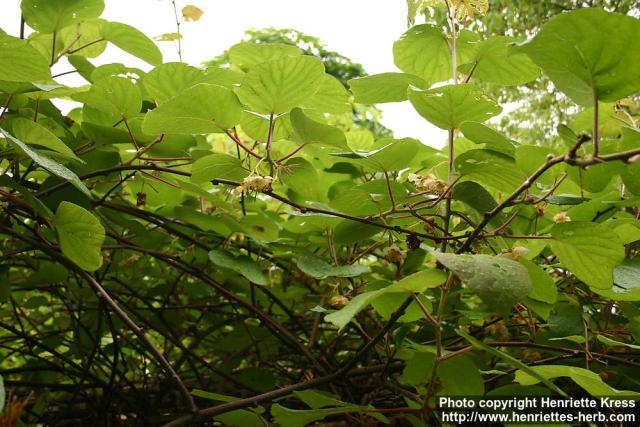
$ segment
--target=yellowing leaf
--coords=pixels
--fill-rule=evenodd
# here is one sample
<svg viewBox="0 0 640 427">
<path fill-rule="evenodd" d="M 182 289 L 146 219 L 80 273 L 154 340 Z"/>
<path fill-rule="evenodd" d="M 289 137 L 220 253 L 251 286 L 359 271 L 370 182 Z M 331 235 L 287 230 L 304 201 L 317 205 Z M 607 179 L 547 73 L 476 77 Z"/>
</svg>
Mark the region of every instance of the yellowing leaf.
<svg viewBox="0 0 640 427">
<path fill-rule="evenodd" d="M 199 20 L 203 14 L 204 12 L 203 10 L 193 5 L 188 5 L 184 7 L 183 6 L 182 12 L 183 18 L 184 16 L 185 21 L 190 21 L 194 22 Z"/>
<path fill-rule="evenodd" d="M 181 39 L 182 39 L 183 36 L 179 33 L 174 32 L 170 33 L 165 33 L 158 36 L 154 37 L 154 40 L 159 41 L 175 41 Z"/>
<path fill-rule="evenodd" d="M 454 9 L 458 18 L 471 17 L 478 15 L 484 15 L 488 10 L 488 0 L 453 0 Z"/>
</svg>

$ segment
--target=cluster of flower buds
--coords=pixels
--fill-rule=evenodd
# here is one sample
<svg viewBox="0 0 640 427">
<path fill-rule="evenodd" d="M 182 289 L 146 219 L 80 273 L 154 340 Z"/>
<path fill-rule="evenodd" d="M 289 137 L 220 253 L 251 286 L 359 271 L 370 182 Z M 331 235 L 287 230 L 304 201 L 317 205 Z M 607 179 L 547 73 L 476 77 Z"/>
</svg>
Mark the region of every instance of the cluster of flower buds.
<svg viewBox="0 0 640 427">
<path fill-rule="evenodd" d="M 556 224 L 560 224 L 569 222 L 571 221 L 571 217 L 565 212 L 561 212 L 554 215 L 553 220 Z"/>
<path fill-rule="evenodd" d="M 511 259 L 515 261 L 520 261 L 529 251 L 526 247 L 516 246 L 514 247 L 506 250 L 501 253 L 500 256 L 506 258 Z"/>
<path fill-rule="evenodd" d="M 342 308 L 348 304 L 350 299 L 345 296 L 341 295 L 335 295 L 330 299 L 329 304 L 332 307 L 338 309 Z"/>
<path fill-rule="evenodd" d="M 244 178 L 242 185 L 235 188 L 234 191 L 237 194 L 241 194 L 244 190 L 262 193 L 270 192 L 272 189 L 273 178 L 270 176 L 253 175 L 248 177 Z"/>
<path fill-rule="evenodd" d="M 405 252 L 400 249 L 397 245 L 393 245 L 386 247 L 383 251 L 383 256 L 385 260 L 391 263 L 395 264 L 399 264 L 403 263 L 406 257 Z"/>
<path fill-rule="evenodd" d="M 414 174 L 410 174 L 408 177 L 409 182 L 413 183 L 419 191 L 424 192 L 435 195 L 441 195 L 445 192 L 447 188 L 447 184 L 445 181 L 438 178 L 434 174 L 429 174 L 425 176 Z"/>
</svg>

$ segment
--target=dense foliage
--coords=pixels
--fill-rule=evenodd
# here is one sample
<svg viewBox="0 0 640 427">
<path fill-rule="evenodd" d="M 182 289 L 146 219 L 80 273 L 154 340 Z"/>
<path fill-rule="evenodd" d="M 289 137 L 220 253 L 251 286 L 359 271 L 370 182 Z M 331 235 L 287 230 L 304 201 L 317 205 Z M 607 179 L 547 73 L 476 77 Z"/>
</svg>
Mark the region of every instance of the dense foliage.
<svg viewBox="0 0 640 427">
<path fill-rule="evenodd" d="M 640 396 L 640 304 L 640 130 L 629 107 L 640 90 L 640 22 L 633 17 L 593 7 L 554 15 L 525 42 L 508 35 L 492 35 L 473 22 L 490 11 L 485 0 L 429 1 L 445 15 L 447 26 L 420 23 L 401 36 L 392 49 L 398 71 L 352 79 L 347 88 L 314 56 L 289 43 L 241 42 L 227 50 L 228 67 L 164 63 L 156 44 L 130 25 L 102 20 L 103 0 L 22 0 L 23 21 L 34 32 L 17 37 L 0 31 L 0 375 L 0 425 L 15 425 L 17 420 L 48 425 L 160 425 L 303 426 L 323 419 L 351 425 L 437 425 L 442 421 L 434 406 L 437 396 Z M 567 97 L 578 116 L 558 127 L 558 140 L 511 139 L 486 123 L 503 109 L 490 95 L 499 86 L 516 93 L 544 78 Z M 363 105 L 407 101 L 429 122 L 449 132 L 449 143 L 442 151 L 426 146 L 416 139 L 381 137 L 353 119 Z M 91 65 L 109 43 L 153 65 L 149 73 L 120 64 Z M 88 81 L 84 87 L 60 86 L 50 68 L 62 61 Z M 70 99 L 83 104 L 64 116 L 51 100 Z"/>
</svg>

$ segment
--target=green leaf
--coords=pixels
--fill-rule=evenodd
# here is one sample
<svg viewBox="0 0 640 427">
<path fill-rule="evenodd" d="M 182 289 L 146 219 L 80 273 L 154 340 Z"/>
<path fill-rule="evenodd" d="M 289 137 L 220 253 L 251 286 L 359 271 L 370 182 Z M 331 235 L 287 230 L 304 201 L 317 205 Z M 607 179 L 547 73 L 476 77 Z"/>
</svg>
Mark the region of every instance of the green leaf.
<svg viewBox="0 0 640 427">
<path fill-rule="evenodd" d="M 51 79 L 51 75 L 48 60 L 25 41 L 5 34 L 0 34 L 0 80 L 16 82 L 29 82 L 46 81 Z"/>
<path fill-rule="evenodd" d="M 463 355 L 445 361 L 438 365 L 437 371 L 443 388 L 437 393 L 442 396 L 474 396 L 479 397 L 484 395 L 484 384 L 482 376 L 473 360 L 468 355 Z"/>
<path fill-rule="evenodd" d="M 202 82 L 205 76 L 203 71 L 195 67 L 182 63 L 166 63 L 156 67 L 144 76 L 141 81 L 144 88 L 154 100 L 160 104 L 172 98 L 188 88 Z"/>
<path fill-rule="evenodd" d="M 107 77 L 98 80 L 90 87 L 89 91 L 83 92 L 79 92 L 71 97 L 75 100 L 84 103 L 101 111 L 123 117 L 130 118 L 138 114 L 142 107 L 142 96 L 138 87 L 127 78 L 119 77 Z"/>
<path fill-rule="evenodd" d="M 322 392 L 314 390 L 304 390 L 302 391 L 294 391 L 293 394 L 308 406 L 313 409 L 317 409 L 325 407 L 338 406 L 350 406 L 350 404 L 343 402 L 339 400 L 334 397 Z"/>
<path fill-rule="evenodd" d="M 453 189 L 452 195 L 453 199 L 461 201 L 481 215 L 494 209 L 497 205 L 497 203 L 491 194 L 479 183 L 472 181 L 462 181 L 457 183 Z M 506 216 L 502 213 L 492 220 L 491 224 L 499 226 L 506 220 Z"/>
<path fill-rule="evenodd" d="M 248 171 L 242 167 L 241 161 L 235 157 L 225 154 L 215 153 L 198 159 L 192 166 L 192 172 L 191 181 L 195 183 L 201 183 L 210 181 L 215 178 L 235 180 L 240 182 L 249 175 Z"/>
<path fill-rule="evenodd" d="M 487 149 L 498 152 L 514 158 L 515 152 L 515 148 L 513 142 L 495 130 L 481 123 L 470 121 L 461 124 L 460 129 L 466 138 L 478 144 L 484 144 Z"/>
<path fill-rule="evenodd" d="M 428 269 L 409 276 L 402 280 L 380 289 L 362 293 L 353 298 L 345 307 L 335 312 L 325 316 L 325 320 L 335 325 L 340 329 L 344 328 L 357 314 L 371 304 L 377 299 L 386 294 L 393 294 L 404 293 L 408 294 L 423 291 L 427 289 L 435 288 L 443 284 L 446 280 L 447 274 L 440 270 Z M 402 301 L 396 305 L 401 305 Z"/>
<path fill-rule="evenodd" d="M 269 133 L 269 118 L 252 112 L 243 111 L 240 121 L 240 126 L 246 135 L 257 141 L 266 141 Z M 289 115 L 282 115 L 274 119 L 274 125 L 272 133 L 272 141 L 276 141 L 289 138 L 293 133 L 293 130 Z"/>
<path fill-rule="evenodd" d="M 325 316 L 324 320 L 336 326 L 341 330 L 360 312 L 370 305 L 375 298 L 385 293 L 385 288 L 379 290 L 362 293 L 351 299 L 347 305 L 341 309 Z"/>
<path fill-rule="evenodd" d="M 104 22 L 103 27 L 103 38 L 124 51 L 152 65 L 160 65 L 162 62 L 162 55 L 156 44 L 144 34 L 135 28 L 123 23 L 113 22 Z"/>
<path fill-rule="evenodd" d="M 640 57 L 628 53 L 640 51 L 640 22 L 636 18 L 615 13 L 609 13 L 599 9 L 585 8 L 556 16 L 547 22 L 533 39 L 520 47 L 550 78 L 558 88 L 579 104 L 587 106 L 593 105 L 595 98 L 604 101 L 614 101 L 635 93 L 640 89 Z"/>
<path fill-rule="evenodd" d="M 22 0 L 21 5 L 22 14 L 27 24 L 32 28 L 42 33 L 52 33 L 70 25 L 100 16 L 104 9 L 104 0 Z"/>
<path fill-rule="evenodd" d="M 393 171 L 403 169 L 408 167 L 409 163 L 413 161 L 420 151 L 428 149 L 418 140 L 411 138 L 405 138 L 398 140 L 389 140 L 387 144 L 376 150 L 369 152 L 332 153 L 333 155 L 357 160 L 357 162 L 375 171 Z"/>
<path fill-rule="evenodd" d="M 523 301 L 532 289 L 531 279 L 526 268 L 519 263 L 503 257 L 484 255 L 458 255 L 433 251 L 436 259 L 460 278 L 463 284 L 480 297 L 487 306 L 494 308 L 500 313 L 510 311 L 515 303 Z"/>
<path fill-rule="evenodd" d="M 199 389 L 193 389 L 190 393 L 194 396 L 203 398 L 215 401 L 224 402 L 234 402 L 242 399 L 241 398 L 206 391 Z"/>
<path fill-rule="evenodd" d="M 549 241 L 551 249 L 558 257 L 562 265 L 590 287 L 597 289 L 610 289 L 613 284 L 613 271 L 625 259 L 624 246 L 615 233 L 609 228 L 600 224 L 588 222 L 575 222 L 556 224 L 550 231 L 554 239 Z"/>
<path fill-rule="evenodd" d="M 415 26 L 407 31 L 399 40 L 394 43 L 393 50 L 395 65 L 401 70 L 406 73 L 418 76 L 430 84 L 450 79 L 452 72 L 451 56 L 447 39 L 441 29 L 431 25 L 424 24 Z"/>
<path fill-rule="evenodd" d="M 383 73 L 355 79 L 349 81 L 350 88 L 355 97 L 355 102 L 366 104 L 371 104 L 406 101 L 409 98 L 407 92 L 410 85 L 420 89 L 428 89 L 428 84 L 421 78 L 415 75 L 400 73 Z"/>
<path fill-rule="evenodd" d="M 455 171 L 462 175 L 462 180 L 466 181 L 470 180 L 476 182 L 492 187 L 497 190 L 509 193 L 519 186 L 527 176 L 517 168 L 515 162 L 510 157 L 491 150 L 469 150 L 458 156 L 455 160 Z M 499 175 L 496 171 L 500 171 Z"/>
<path fill-rule="evenodd" d="M 313 256 L 305 256 L 298 260 L 297 265 L 300 270 L 312 277 L 319 279 L 323 279 L 329 277 L 355 277 L 365 273 L 368 271 L 368 267 L 364 266 L 349 265 L 333 266 L 329 264 L 320 258 Z"/>
<path fill-rule="evenodd" d="M 640 259 L 626 259 L 614 269 L 614 286 L 609 289 L 594 289 L 594 292 L 607 298 L 617 301 L 640 301 Z"/>
<path fill-rule="evenodd" d="M 64 166 L 41 154 L 31 148 L 2 129 L 0 131 L 10 142 L 32 159 L 36 163 L 54 175 L 68 181 L 82 192 L 88 197 L 91 198 L 91 193 L 87 187 L 82 182 L 76 174 Z"/>
<path fill-rule="evenodd" d="M 359 406 L 346 406 L 335 408 L 316 409 L 306 410 L 299 410 L 287 408 L 279 404 L 274 404 L 271 409 L 271 413 L 274 417 L 276 422 L 283 427 L 304 427 L 311 424 L 315 421 L 323 419 L 328 416 L 332 415 L 357 412 L 363 412 L 367 410 L 367 407 Z M 371 417 L 375 415 L 378 419 L 382 418 L 387 419 L 384 417 L 380 417 L 381 414 L 370 413 Z"/>
<path fill-rule="evenodd" d="M 158 134 L 162 133 L 175 134 L 202 134 L 218 132 L 222 129 L 228 129 L 239 124 L 242 108 L 235 95 L 230 89 L 221 86 L 209 84 L 197 84 L 165 102 L 155 109 L 147 113 L 142 125 L 143 131 L 149 134 Z"/>
<path fill-rule="evenodd" d="M 526 372 L 519 370 L 515 372 L 515 381 L 523 385 L 534 385 L 540 382 L 539 377 L 535 377 L 531 375 L 531 371 L 548 380 L 554 379 L 560 377 L 568 377 L 590 394 L 595 397 L 639 397 L 640 393 L 629 391 L 623 391 L 617 390 L 606 384 L 597 373 L 586 369 L 573 366 L 559 365 L 539 365 L 529 367 L 530 371 Z"/>
<path fill-rule="evenodd" d="M 436 355 L 429 352 L 415 351 L 412 357 L 406 363 L 401 378 L 407 384 L 415 387 L 417 386 L 424 385 L 430 381 L 435 363 Z"/>
<path fill-rule="evenodd" d="M 318 144 L 324 146 L 329 146 L 344 149 L 348 149 L 347 141 L 343 131 L 336 127 L 331 126 L 315 121 L 310 118 L 300 108 L 296 108 L 291 111 L 290 118 L 293 128 L 297 135 L 304 144 Z"/>
<path fill-rule="evenodd" d="M 298 56 L 302 55 L 302 51 L 298 47 L 290 45 L 274 43 L 262 43 L 258 44 L 249 42 L 241 42 L 231 47 L 228 51 L 229 58 L 234 65 L 246 70 L 258 64 L 286 56 Z"/>
<path fill-rule="evenodd" d="M 230 269 L 240 274 L 253 283 L 264 286 L 269 284 L 268 278 L 260 267 L 251 257 L 244 255 L 239 255 L 237 256 L 227 251 L 219 250 L 213 250 L 209 252 L 209 259 L 215 264 L 222 267 Z"/>
<path fill-rule="evenodd" d="M 342 83 L 333 76 L 326 74 L 317 92 L 311 98 L 304 102 L 301 106 L 306 109 L 310 109 L 325 113 L 340 114 L 348 113 L 352 111 L 352 106 L 349 100 L 349 95 Z"/>
<path fill-rule="evenodd" d="M 640 195 L 640 162 L 636 161 L 635 163 L 627 164 L 621 174 L 621 177 L 627 189 L 634 195 Z M 622 151 L 629 150 L 636 148 L 640 148 L 640 130 L 631 128 L 624 126 L 622 130 L 623 139 L 620 143 L 618 148 Z"/>
<path fill-rule="evenodd" d="M 544 302 L 550 304 L 555 304 L 557 301 L 557 288 L 553 279 L 542 269 L 532 262 L 526 259 L 522 259 L 520 262 L 528 271 L 533 285 L 528 297 L 538 301 Z"/>
<path fill-rule="evenodd" d="M 487 345 L 461 329 L 457 329 L 456 333 L 464 338 L 475 347 L 495 356 L 505 361 L 514 367 L 519 369 L 519 371 L 528 374 L 532 379 L 536 381 L 535 383 L 541 382 L 561 396 L 567 398 L 569 397 L 565 392 L 536 370 L 510 355 Z"/>
<path fill-rule="evenodd" d="M 394 283 L 386 288 L 386 292 L 404 292 L 411 293 L 418 292 L 418 293 L 426 291 L 428 289 L 436 288 L 444 284 L 447 278 L 447 274 L 443 270 L 435 269 L 425 269 L 408 276 Z"/>
<path fill-rule="evenodd" d="M 483 94 L 481 90 L 471 84 L 460 84 L 444 86 L 425 91 L 410 87 L 408 91 L 408 97 L 414 107 L 419 114 L 437 127 L 447 130 L 456 129 L 463 123 L 467 121 L 483 122 L 500 113 L 502 109 Z"/>
<path fill-rule="evenodd" d="M 69 202 L 63 201 L 58 207 L 55 217 L 54 222 L 58 237 L 61 250 L 65 256 L 86 271 L 94 271 L 99 269 L 102 265 L 103 260 L 101 252 L 101 248 L 105 238 L 105 231 L 99 220 L 93 214 L 81 207 Z"/>
<path fill-rule="evenodd" d="M 464 72 L 468 74 L 473 70 L 472 78 L 481 80 L 482 82 L 498 84 L 508 86 L 513 86 L 525 84 L 537 78 L 540 74 L 540 70 L 536 65 L 527 55 L 510 49 L 510 45 L 518 40 L 508 36 L 493 36 L 474 45 L 474 54 L 469 63 L 458 67 Z"/>
<path fill-rule="evenodd" d="M 23 118 L 18 118 L 12 121 L 12 127 L 16 137 L 27 144 L 43 147 L 58 153 L 75 160 L 81 161 L 69 147 L 65 144 L 47 128 L 34 121 Z"/>
<path fill-rule="evenodd" d="M 280 114 L 288 112 L 293 108 L 301 105 L 318 91 L 324 80 L 324 67 L 321 61 L 313 57 L 305 56 L 294 57 L 287 56 L 266 62 L 254 66 L 246 75 L 241 86 L 237 91 L 237 95 L 243 103 L 249 106 L 252 111 L 263 114 Z"/>
<path fill-rule="evenodd" d="M 60 49 L 64 47 L 78 47 L 82 46 L 84 47 L 73 54 L 77 56 L 89 58 L 94 58 L 103 53 L 107 46 L 107 41 L 98 41 L 103 39 L 103 26 L 105 21 L 98 19 L 93 19 L 79 24 L 65 27 L 57 33 L 58 40 L 57 43 Z M 48 43 L 45 47 L 45 53 L 50 54 Z"/>
<path fill-rule="evenodd" d="M 249 410 L 240 409 L 238 410 L 230 411 L 221 415 L 214 416 L 213 419 L 221 423 L 226 426 L 239 427 L 263 427 L 266 425 L 266 421 L 259 415 Z"/>
<path fill-rule="evenodd" d="M 636 350 L 640 350 L 640 345 L 637 345 L 623 342 L 611 339 L 603 335 L 597 335 L 597 340 L 602 343 L 608 346 L 612 346 L 613 347 L 618 346 L 630 348 Z"/>
<path fill-rule="evenodd" d="M 309 200 L 317 200 L 319 194 L 321 190 L 320 186 L 319 177 L 316 169 L 312 163 L 302 158 L 292 158 L 283 164 L 283 168 L 279 176 L 281 182 L 295 192 Z"/>
</svg>

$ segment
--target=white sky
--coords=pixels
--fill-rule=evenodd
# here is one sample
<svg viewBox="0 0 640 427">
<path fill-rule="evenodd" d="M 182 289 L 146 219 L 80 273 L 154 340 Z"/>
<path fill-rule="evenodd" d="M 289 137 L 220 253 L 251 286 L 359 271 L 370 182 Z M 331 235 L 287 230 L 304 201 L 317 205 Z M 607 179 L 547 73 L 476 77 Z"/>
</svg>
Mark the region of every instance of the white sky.
<svg viewBox="0 0 640 427">
<path fill-rule="evenodd" d="M 192 3 L 206 12 L 199 21 L 184 23 L 181 27 L 184 62 L 197 65 L 217 55 L 241 39 L 246 29 L 271 27 L 280 28 L 293 28 L 318 38 L 330 49 L 338 52 L 363 65 L 369 74 L 397 71 L 393 63 L 392 44 L 406 29 L 406 0 L 177 0 L 178 8 Z M 106 8 L 102 18 L 112 21 L 123 22 L 136 27 L 150 37 L 175 31 L 175 22 L 171 0 L 105 0 Z M 383 123 L 392 130 L 397 138 L 414 137 L 429 145 L 441 147 L 445 143 L 446 133 L 428 123 L 417 114 L 408 102 L 380 105 L 383 112 Z M 12 35 L 18 36 L 20 19 L 19 0 L 0 0 L 0 27 Z M 95 64 L 119 62 L 148 71 L 150 66 L 111 46 L 100 57 L 91 60 Z M 158 42 L 166 62 L 178 61 L 176 49 L 172 42 Z M 58 81 L 65 84 L 79 85 L 85 82 L 77 77 Z M 54 68 L 55 73 L 71 70 L 70 66 L 63 61 Z"/>
</svg>

